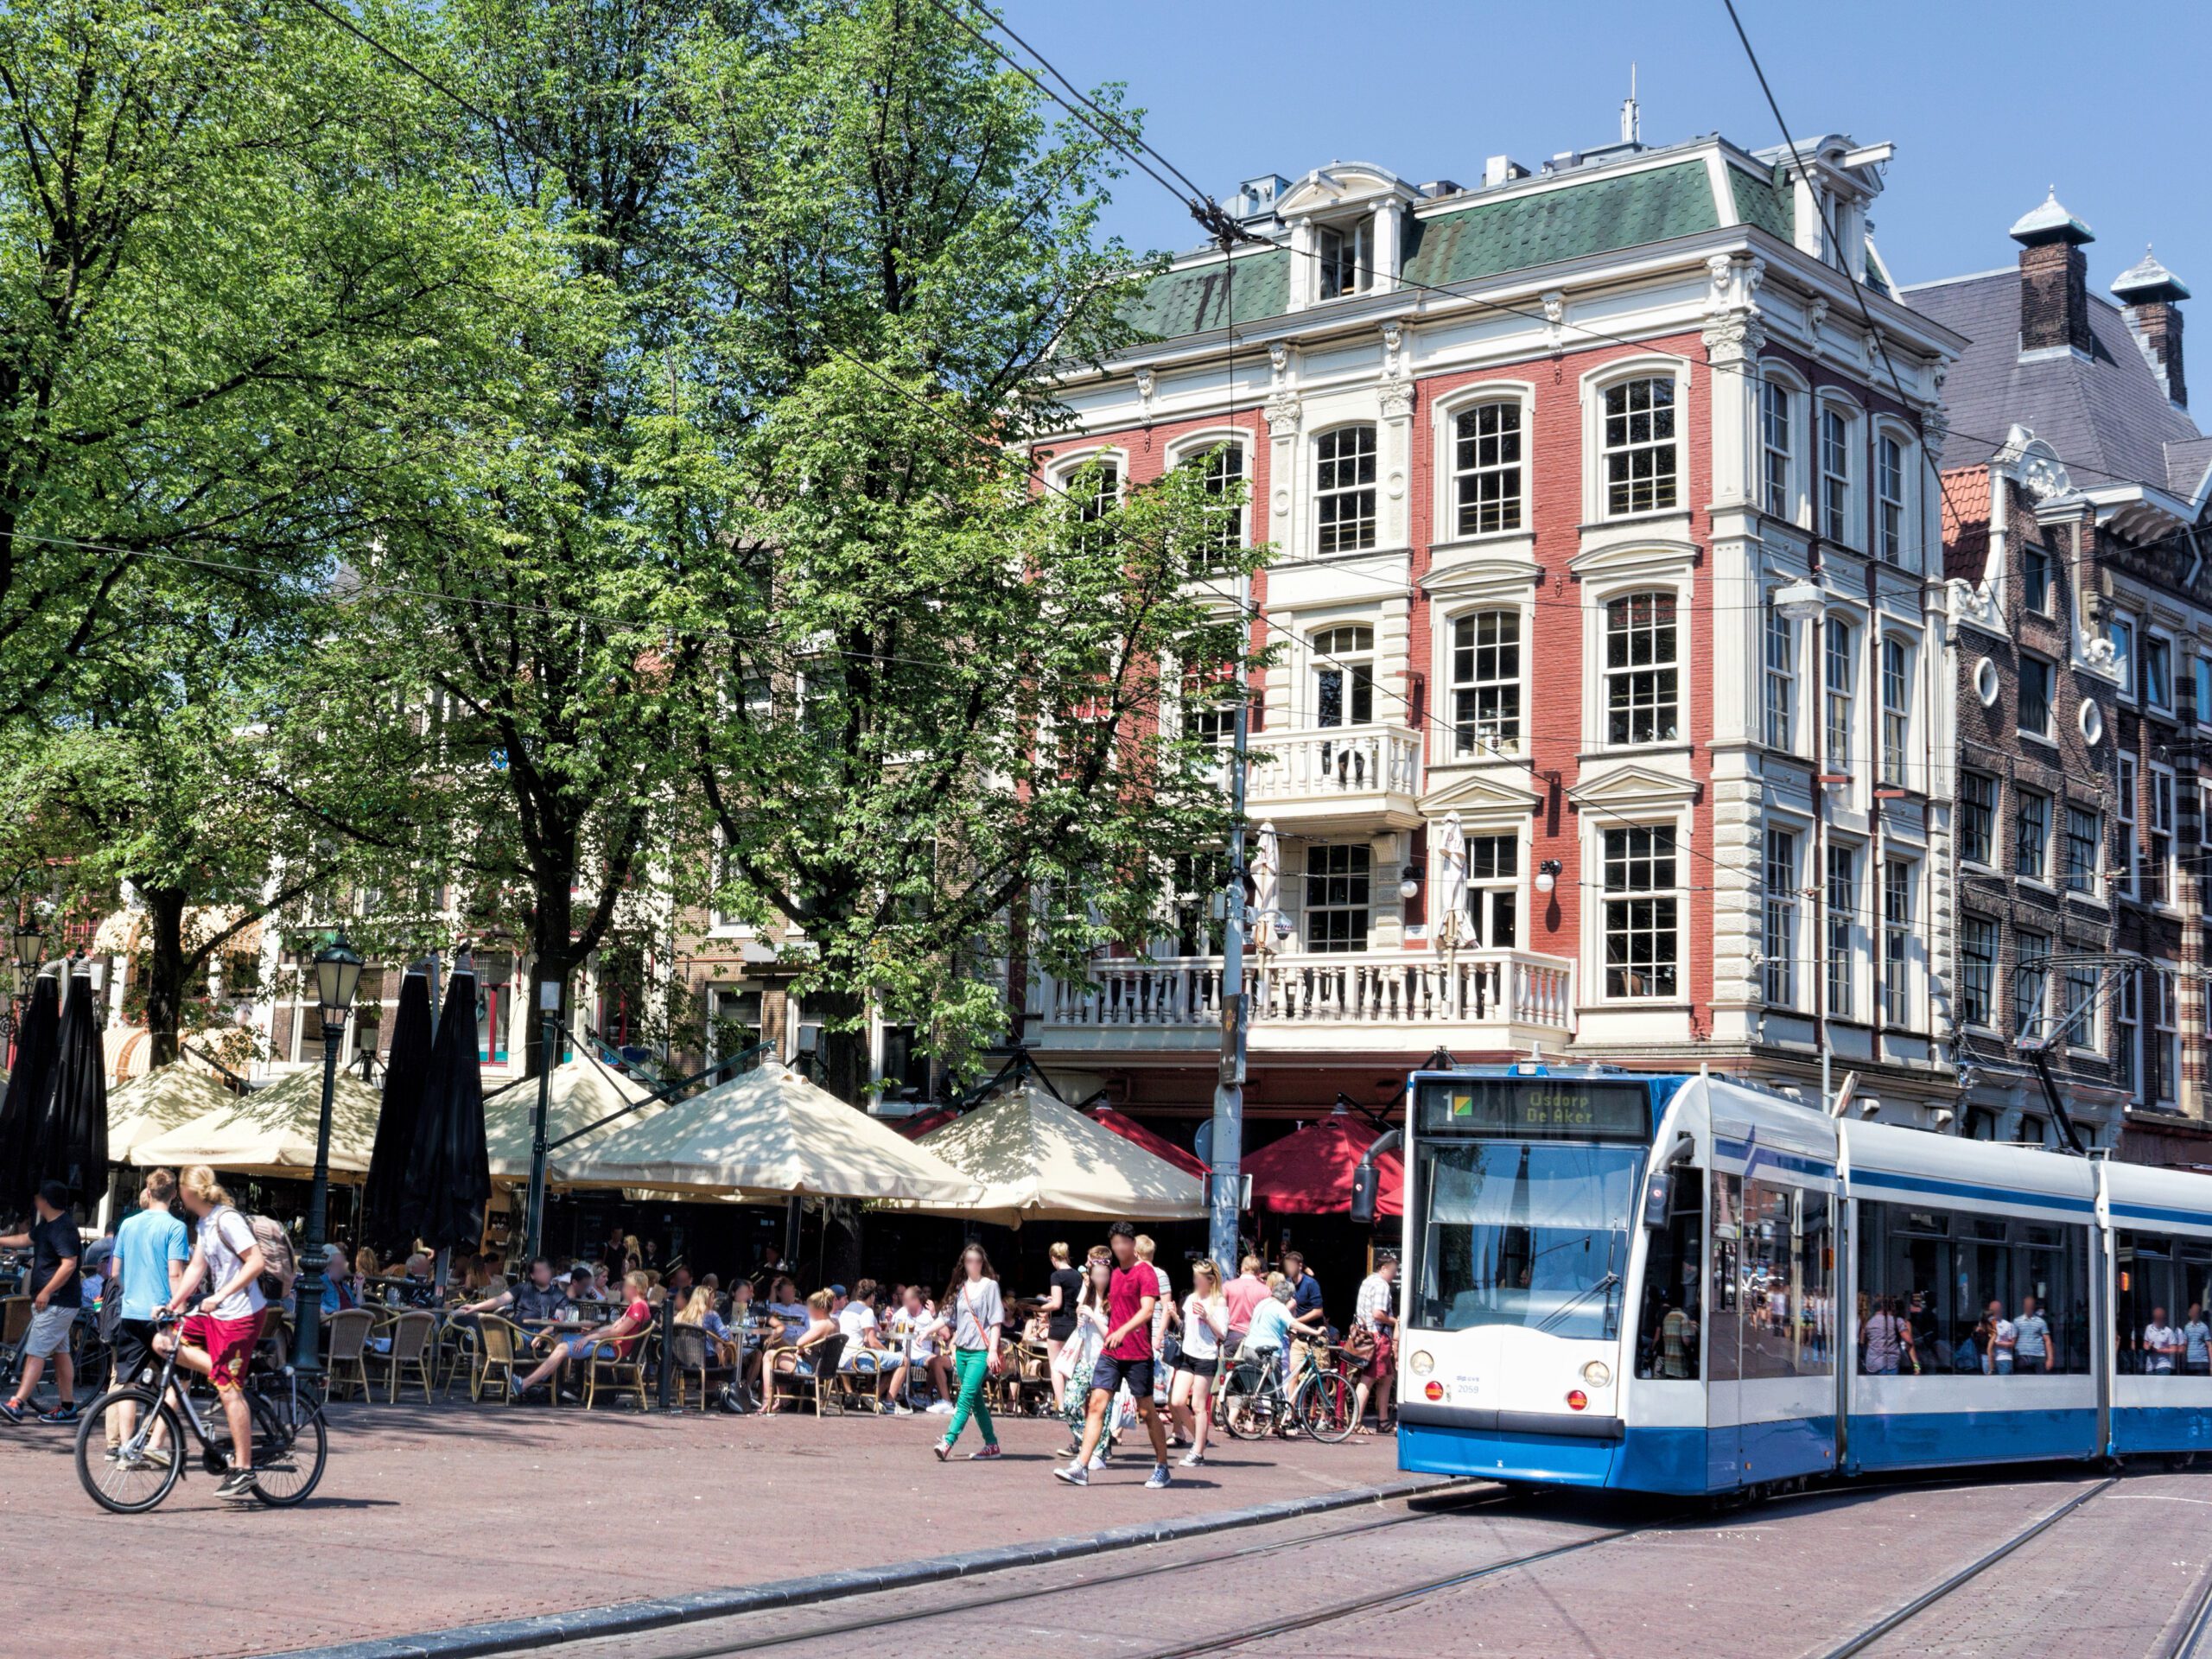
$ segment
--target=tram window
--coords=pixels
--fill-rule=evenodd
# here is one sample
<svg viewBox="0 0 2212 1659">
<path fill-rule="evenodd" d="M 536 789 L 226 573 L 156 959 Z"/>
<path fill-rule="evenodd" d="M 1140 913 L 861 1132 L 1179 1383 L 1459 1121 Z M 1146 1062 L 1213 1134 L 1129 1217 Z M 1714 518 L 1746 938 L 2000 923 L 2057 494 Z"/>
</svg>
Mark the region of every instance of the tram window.
<svg viewBox="0 0 2212 1659">
<path fill-rule="evenodd" d="M 1751 1179 L 1746 1185 L 1737 1268 L 1740 1288 L 1737 1314 L 1741 1357 L 1739 1375 L 1745 1379 L 1833 1374 L 1833 1320 L 1827 1229 L 1828 1194 Z"/>
<path fill-rule="evenodd" d="M 1933 1375 L 1986 1375 L 2011 1369 L 2006 1350 L 1984 1316 L 1993 1300 L 2006 1325 L 2018 1326 L 2033 1298 L 2033 1319 L 2047 1328 L 2048 1367 L 2039 1362 L 2020 1370 L 2084 1372 L 2088 1370 L 2088 1229 L 1862 1201 L 1858 1236 L 1857 1339 L 1860 1369 Z"/>
<path fill-rule="evenodd" d="M 2212 1322 L 2209 1322 L 2205 1306 L 2212 1296 L 2212 1241 L 2122 1231 L 2115 1236 L 2113 1345 L 2119 1370 L 2125 1374 L 2157 1376 L 2212 1375 Z"/>
<path fill-rule="evenodd" d="M 1696 1170 L 1684 1169 L 1676 1173 L 1666 1226 L 1651 1233 L 1648 1244 L 1638 1325 L 1637 1374 L 1639 1377 L 1694 1381 L 1701 1376 L 1700 1269 L 1704 1232 L 1702 1196 Z"/>
</svg>

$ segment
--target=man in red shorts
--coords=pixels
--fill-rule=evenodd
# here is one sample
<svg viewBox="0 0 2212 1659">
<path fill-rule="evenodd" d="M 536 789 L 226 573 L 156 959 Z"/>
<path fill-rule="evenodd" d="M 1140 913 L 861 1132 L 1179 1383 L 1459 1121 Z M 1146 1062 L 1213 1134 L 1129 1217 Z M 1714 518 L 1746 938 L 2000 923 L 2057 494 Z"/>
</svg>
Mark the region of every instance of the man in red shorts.
<svg viewBox="0 0 2212 1659">
<path fill-rule="evenodd" d="M 218 1486 L 216 1498 L 227 1503 L 256 1502 L 251 1412 L 241 1386 L 260 1330 L 265 1301 L 257 1283 L 266 1264 L 249 1223 L 235 1208 L 207 1166 L 194 1166 L 182 1172 L 178 1186 L 187 1211 L 194 1219 L 194 1246 L 177 1288 L 166 1307 L 172 1313 L 192 1307 L 203 1284 L 208 1288 L 175 1337 L 179 1365 L 211 1377 L 229 1428 L 234 1463 Z"/>
</svg>

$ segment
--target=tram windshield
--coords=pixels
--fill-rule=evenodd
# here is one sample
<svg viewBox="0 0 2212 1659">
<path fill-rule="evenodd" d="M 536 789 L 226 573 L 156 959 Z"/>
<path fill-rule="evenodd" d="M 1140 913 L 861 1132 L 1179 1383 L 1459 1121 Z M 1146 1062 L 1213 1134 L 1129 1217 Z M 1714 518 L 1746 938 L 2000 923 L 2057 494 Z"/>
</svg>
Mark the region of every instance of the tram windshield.
<svg viewBox="0 0 2212 1659">
<path fill-rule="evenodd" d="M 1646 1147 L 1639 1144 L 1596 1145 L 1429 1136 L 1416 1144 L 1414 1323 L 1424 1328 L 1452 1331 L 1488 1325 L 1517 1325 L 1569 1338 L 1611 1338 L 1618 1336 L 1631 1215 Z"/>
</svg>

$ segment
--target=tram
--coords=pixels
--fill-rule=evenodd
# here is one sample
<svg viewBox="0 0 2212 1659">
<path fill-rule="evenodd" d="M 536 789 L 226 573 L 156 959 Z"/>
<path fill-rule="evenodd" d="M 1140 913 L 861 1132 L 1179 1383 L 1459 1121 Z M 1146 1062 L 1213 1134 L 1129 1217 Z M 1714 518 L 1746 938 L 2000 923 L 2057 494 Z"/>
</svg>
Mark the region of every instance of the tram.
<svg viewBox="0 0 2212 1659">
<path fill-rule="evenodd" d="M 2200 1333 L 2183 1334 L 2212 1301 L 2212 1177 L 1831 1117 L 1785 1095 L 1713 1076 L 1527 1065 L 1415 1072 L 1408 1081 L 1399 1344 L 1399 1460 L 1404 1470 L 1529 1483 L 1694 1494 L 1770 1487 L 1815 1476 L 2031 1459 L 2185 1454 L 2212 1449 L 2212 1380 Z"/>
</svg>

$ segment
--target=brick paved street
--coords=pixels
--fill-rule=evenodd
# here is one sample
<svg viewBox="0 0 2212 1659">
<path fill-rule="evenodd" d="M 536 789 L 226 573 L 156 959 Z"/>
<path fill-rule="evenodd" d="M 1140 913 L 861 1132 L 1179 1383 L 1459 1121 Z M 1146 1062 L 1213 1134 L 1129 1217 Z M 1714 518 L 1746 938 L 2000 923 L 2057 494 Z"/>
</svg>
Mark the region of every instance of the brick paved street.
<svg viewBox="0 0 2212 1659">
<path fill-rule="evenodd" d="M 213 1480 L 192 1472 L 160 1511 L 130 1518 L 99 1511 L 79 1487 L 62 1430 L 0 1427 L 0 1524 L 19 1563 L 31 1548 L 59 1564 L 73 1586 L 67 1618 L 16 1568 L 0 1598 L 0 1652 L 18 1652 L 25 1629 L 36 1629 L 41 1659 L 248 1654 L 867 1566 L 1336 1491 L 1396 1478 L 1392 1443 L 1230 1445 L 1218 1463 L 1159 1493 L 1141 1490 L 1144 1465 L 1117 1466 L 1085 1493 L 1062 1489 L 1046 1474 L 1065 1430 L 1038 1420 L 1004 1424 L 1007 1458 L 998 1465 L 937 1464 L 927 1452 L 943 1419 L 673 1417 L 421 1404 L 334 1407 L 330 1466 L 315 1498 L 300 1510 L 226 1512 L 213 1502 Z M 200 1578 L 226 1542 L 250 1553 L 258 1606 L 228 1606 Z M 299 1590 L 300 1573 L 319 1560 L 321 1591 Z"/>
</svg>

